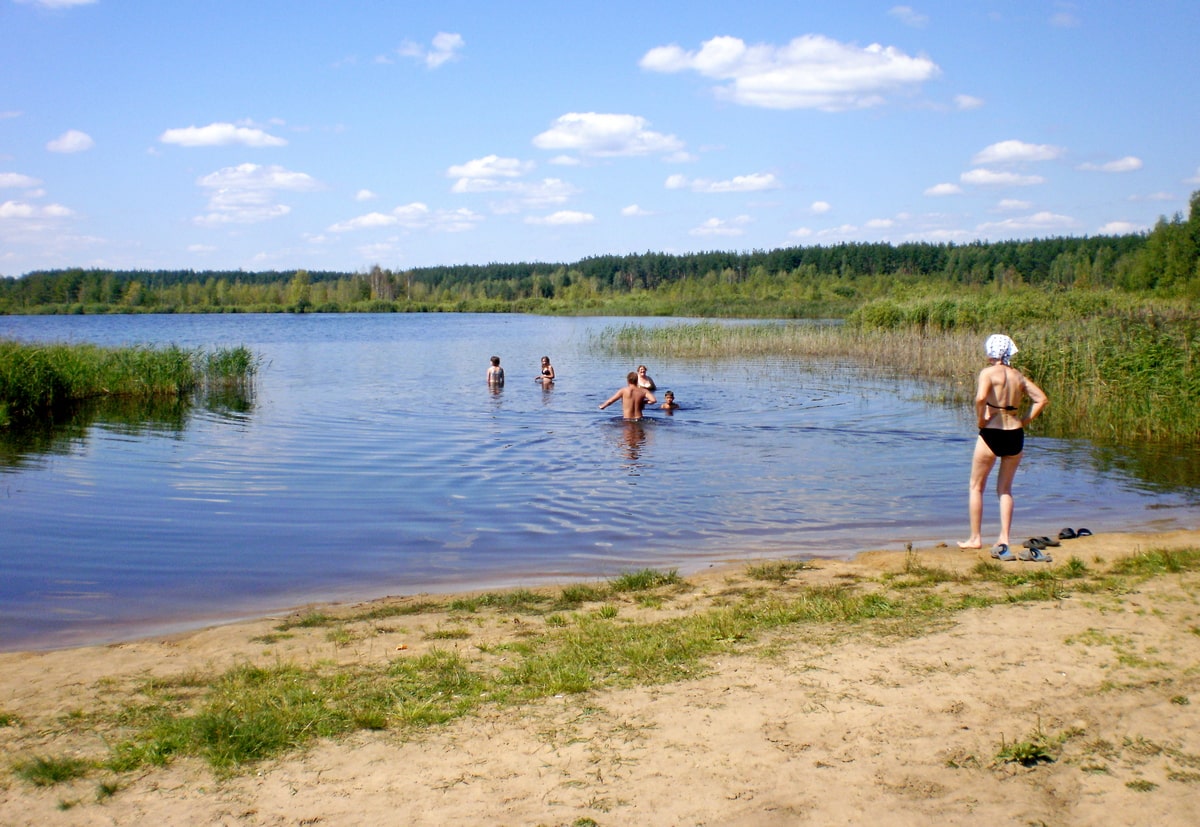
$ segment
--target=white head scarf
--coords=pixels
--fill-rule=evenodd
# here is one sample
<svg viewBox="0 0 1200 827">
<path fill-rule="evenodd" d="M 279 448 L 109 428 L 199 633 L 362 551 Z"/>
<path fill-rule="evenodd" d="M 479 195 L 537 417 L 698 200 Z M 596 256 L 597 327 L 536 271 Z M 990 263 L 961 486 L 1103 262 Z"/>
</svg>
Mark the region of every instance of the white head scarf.
<svg viewBox="0 0 1200 827">
<path fill-rule="evenodd" d="M 1005 365 L 1010 365 L 1010 360 L 1012 356 L 1018 353 L 1018 349 L 1013 340 L 1005 334 L 993 334 L 985 341 L 985 351 L 988 358 L 1000 360 Z"/>
</svg>

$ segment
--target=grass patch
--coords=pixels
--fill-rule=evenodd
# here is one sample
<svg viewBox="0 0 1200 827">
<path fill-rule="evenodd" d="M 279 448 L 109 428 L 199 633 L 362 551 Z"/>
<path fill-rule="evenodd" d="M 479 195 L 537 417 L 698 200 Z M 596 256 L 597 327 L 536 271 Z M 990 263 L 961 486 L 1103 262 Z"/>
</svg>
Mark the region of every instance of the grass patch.
<svg viewBox="0 0 1200 827">
<path fill-rule="evenodd" d="M 19 778 L 36 786 L 51 786 L 86 776 L 93 766 L 90 762 L 78 758 L 37 756 L 30 759 L 16 762 L 13 766 L 13 773 Z"/>
<path fill-rule="evenodd" d="M 661 572 L 651 569 L 643 569 L 636 571 L 623 573 L 610 581 L 610 586 L 613 592 L 634 592 L 645 591 L 662 587 L 678 585 L 683 582 L 677 570 L 673 569 L 666 572 Z"/>
<path fill-rule="evenodd" d="M 749 565 L 746 569 L 746 574 L 753 579 L 777 583 L 784 583 L 794 577 L 797 572 L 814 569 L 810 563 L 800 561 L 781 560 Z"/>
</svg>

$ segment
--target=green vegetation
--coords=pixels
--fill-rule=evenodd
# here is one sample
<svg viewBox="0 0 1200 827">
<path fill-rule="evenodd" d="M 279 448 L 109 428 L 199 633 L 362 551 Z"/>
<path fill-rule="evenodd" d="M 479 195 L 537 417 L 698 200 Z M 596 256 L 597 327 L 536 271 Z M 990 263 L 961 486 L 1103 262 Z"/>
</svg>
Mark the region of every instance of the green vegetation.
<svg viewBox="0 0 1200 827">
<path fill-rule="evenodd" d="M 718 251 L 677 255 L 658 253 L 592 256 L 573 263 L 530 262 L 431 267 L 396 272 L 376 266 L 366 273 L 310 272 L 235 272 L 67 270 L 30 272 L 19 278 L 0 278 L 0 313 L 223 312 L 525 312 L 602 315 L 659 315 L 782 318 L 842 318 L 868 301 L 892 297 L 898 291 L 930 284 L 942 295 L 1030 286 L 1051 295 L 1104 289 L 1163 298 L 1200 296 L 1200 194 L 1191 196 L 1189 216 L 1163 217 L 1150 233 L 1084 238 L 1057 238 L 972 244 L 882 243 L 845 244 L 742 252 Z"/>
<path fill-rule="evenodd" d="M 117 348 L 83 344 L 29 344 L 0 340 L 0 428 L 12 421 L 26 421 L 100 398 L 144 401 L 167 398 L 178 399 L 199 391 L 216 393 L 233 388 L 245 388 L 257 371 L 258 361 L 245 346 L 208 351 L 175 347 L 155 348 L 138 346 Z"/>
<path fill-rule="evenodd" d="M 750 580 L 789 578 L 768 588 L 730 584 L 701 606 L 680 612 L 695 599 L 692 586 L 674 573 L 631 572 L 602 585 L 569 588 L 572 593 L 588 592 L 597 610 L 545 613 L 564 598 L 517 589 L 509 601 L 497 593 L 468 609 L 456 601 L 400 604 L 410 618 L 412 606 L 436 615 L 436 625 L 465 611 L 491 612 L 467 628 L 452 626 L 453 635 L 427 634 L 426 638 L 479 639 L 476 646 L 431 647 L 381 663 L 374 658 L 343 665 L 324 660 L 305 665 L 278 661 L 266 666 L 243 664 L 216 674 L 189 673 L 143 681 L 123 695 L 107 690 L 103 709 L 73 712 L 56 723 L 63 733 L 100 732 L 108 757 L 82 758 L 24 757 L 12 766 L 16 776 L 39 786 L 78 778 L 99 769 L 121 774 L 186 756 L 200 757 L 220 773 L 233 772 L 259 761 L 305 747 L 317 738 L 334 737 L 359 730 L 386 729 L 412 733 L 493 707 L 606 688 L 677 681 L 704 674 L 708 658 L 731 651 L 756 652 L 768 658 L 778 645 L 774 632 L 834 641 L 852 633 L 888 637 L 921 635 L 943 627 L 953 613 L 1015 600 L 1054 600 L 1071 591 L 1122 593 L 1144 577 L 1165 572 L 1200 572 L 1200 548 L 1171 552 L 1151 550 L 1097 573 L 1061 565 L 1015 571 L 984 562 L 969 572 L 954 575 L 922 562 L 911 550 L 898 574 L 849 580 L 836 585 L 804 582 L 804 573 L 820 571 L 816 563 L 792 561 L 750 564 L 744 574 Z M 1079 733 L 1044 734 L 1040 724 L 1032 734 L 1014 743 L 1001 738 L 994 762 L 1030 765 L 1055 760 L 1064 742 Z M 372 624 L 384 607 L 336 617 L 314 613 L 302 616 L 314 625 Z M 525 621 L 515 632 L 510 615 L 515 612 L 545 617 L 544 626 Z M 638 613 L 632 606 L 650 592 L 663 601 Z M 1121 668 L 1155 668 L 1143 658 L 1119 660 Z M 1078 643 L 1116 647 L 1119 641 L 1089 636 Z M 509 630 L 498 639 L 486 630 L 489 622 Z M 115 792 L 119 778 L 104 783 Z"/>
</svg>

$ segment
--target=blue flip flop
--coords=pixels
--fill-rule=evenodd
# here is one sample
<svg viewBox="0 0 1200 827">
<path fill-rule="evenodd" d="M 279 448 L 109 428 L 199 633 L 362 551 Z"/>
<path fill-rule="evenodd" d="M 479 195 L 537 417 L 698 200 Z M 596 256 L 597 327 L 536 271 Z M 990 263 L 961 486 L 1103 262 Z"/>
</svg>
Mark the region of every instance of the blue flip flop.
<svg viewBox="0 0 1200 827">
<path fill-rule="evenodd" d="M 992 558 L 1005 562 L 1012 561 L 1017 559 L 1010 550 L 1007 544 L 998 544 L 993 546 L 990 553 Z"/>
</svg>

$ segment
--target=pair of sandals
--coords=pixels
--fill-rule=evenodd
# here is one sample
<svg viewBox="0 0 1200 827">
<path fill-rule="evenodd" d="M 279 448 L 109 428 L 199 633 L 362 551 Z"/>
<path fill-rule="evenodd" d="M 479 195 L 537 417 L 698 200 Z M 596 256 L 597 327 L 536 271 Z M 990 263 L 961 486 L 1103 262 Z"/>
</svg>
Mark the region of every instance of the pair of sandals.
<svg viewBox="0 0 1200 827">
<path fill-rule="evenodd" d="M 1053 562 L 1052 556 L 1045 552 L 1045 548 L 1061 546 L 1059 540 L 1046 536 L 1029 538 L 1023 545 L 1023 550 L 1014 556 L 1007 544 L 998 544 L 991 549 L 991 557 L 1001 561 L 1007 561 L 1018 560 L 1036 562 Z M 1071 539 L 1082 537 L 1091 536 L 1092 532 L 1086 528 L 1075 530 L 1066 528 L 1058 534 L 1059 539 Z"/>
</svg>

